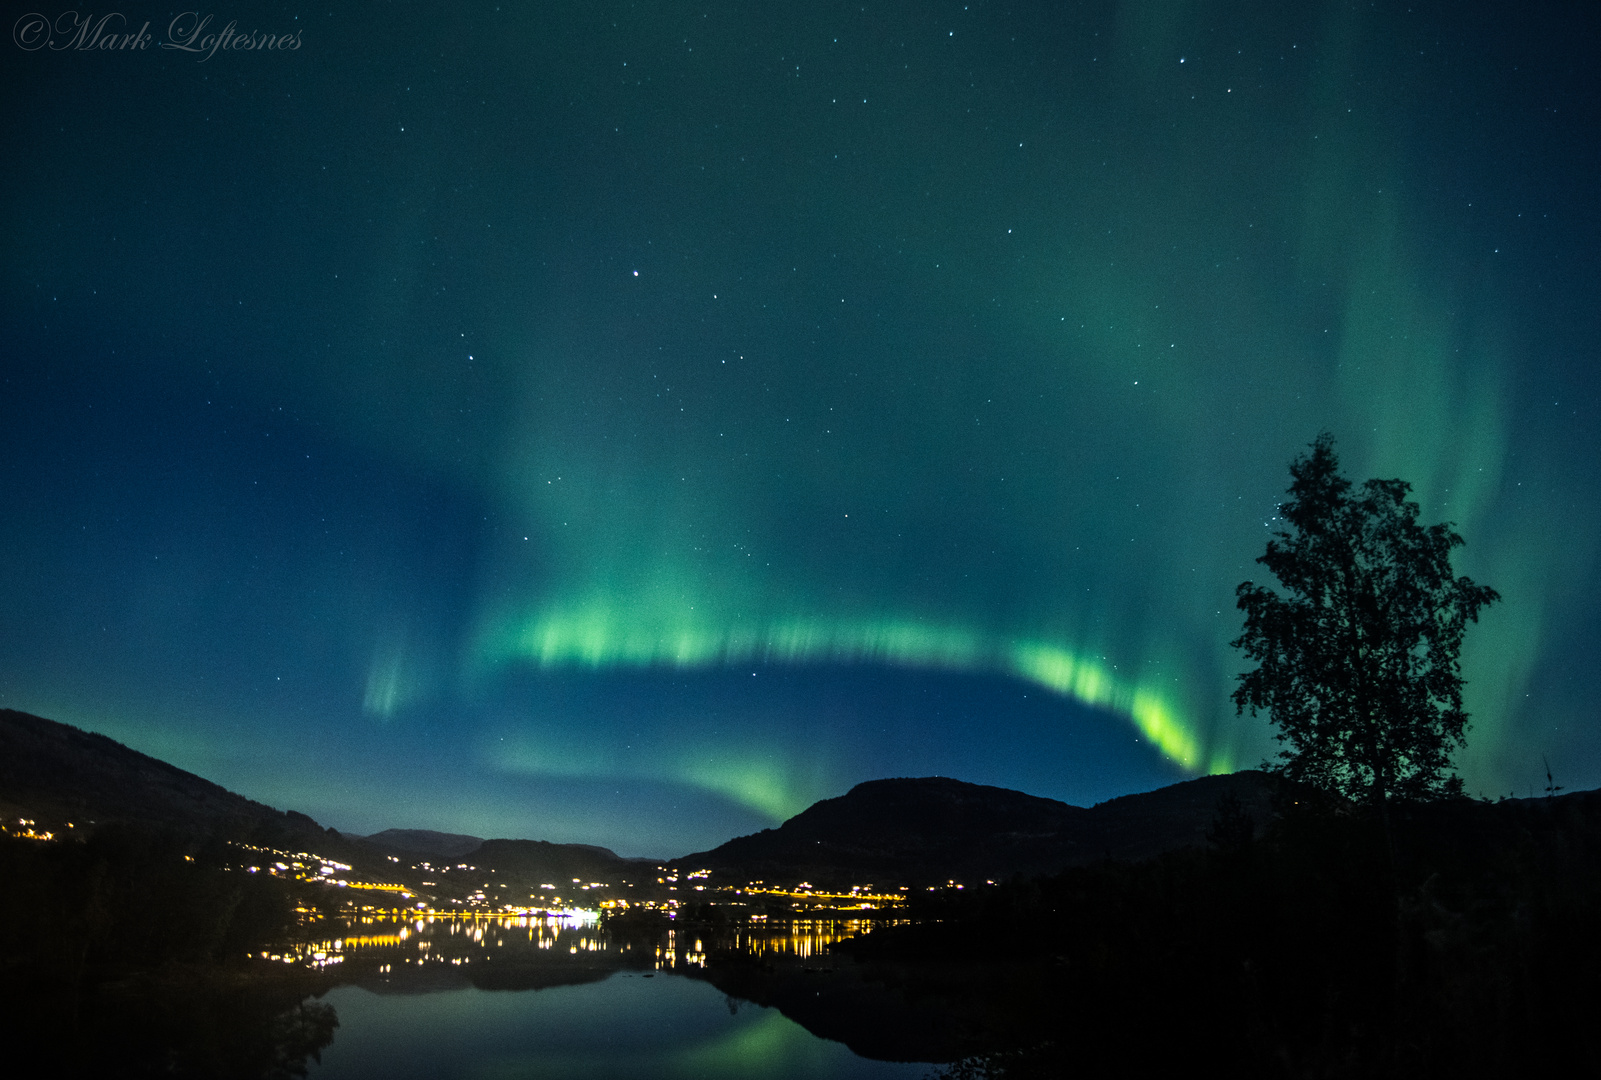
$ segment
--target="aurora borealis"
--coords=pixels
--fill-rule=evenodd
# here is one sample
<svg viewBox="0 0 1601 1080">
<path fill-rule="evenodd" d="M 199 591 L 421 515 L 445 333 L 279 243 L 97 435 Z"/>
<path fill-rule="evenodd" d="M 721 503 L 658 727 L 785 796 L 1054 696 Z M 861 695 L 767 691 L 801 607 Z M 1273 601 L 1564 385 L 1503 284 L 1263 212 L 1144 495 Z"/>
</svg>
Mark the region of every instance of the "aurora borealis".
<svg viewBox="0 0 1601 1080">
<path fill-rule="evenodd" d="M 1294 454 L 1329 429 L 1348 476 L 1410 479 L 1428 520 L 1452 520 L 1467 541 L 1456 566 L 1505 597 L 1466 638 L 1470 745 L 1457 759 L 1471 793 L 1528 795 L 1551 767 L 1569 789 L 1601 785 L 1597 252 L 1597 79 L 1576 5 L 1146 2 L 1059 4 L 572 5 L 217 9 L 243 31 L 299 32 L 298 51 L 163 51 L 171 12 L 121 10 L 154 34 L 142 52 L 7 47 L 0 411 L 0 703 L 100 731 L 259 799 L 352 831 L 413 827 L 608 844 L 627 854 L 677 854 L 764 826 L 871 777 L 938 773 L 1083 803 L 1262 760 L 1273 748 L 1265 722 L 1233 714 L 1235 585 L 1254 576 Z"/>
</svg>

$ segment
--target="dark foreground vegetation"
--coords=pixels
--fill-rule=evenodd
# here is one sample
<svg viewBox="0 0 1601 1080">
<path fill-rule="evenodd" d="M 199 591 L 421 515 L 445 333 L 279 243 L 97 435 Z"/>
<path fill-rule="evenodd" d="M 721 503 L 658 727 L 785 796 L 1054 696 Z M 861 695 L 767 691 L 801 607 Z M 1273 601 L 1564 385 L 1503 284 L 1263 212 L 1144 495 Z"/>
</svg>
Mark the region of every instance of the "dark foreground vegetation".
<svg viewBox="0 0 1601 1080">
<path fill-rule="evenodd" d="M 48 1075 L 125 1075 L 275 1077 L 305 1075 L 306 1060 L 331 1041 L 336 1020 L 328 1006 L 302 999 L 322 986 L 317 976 L 250 959 L 259 949 L 290 937 L 297 925 L 297 896 L 281 879 L 224 869 L 225 847 L 176 832 L 113 824 L 100 827 L 89 839 L 46 842 L 0 836 L 0 1025 L 9 1045 L 44 1049 L 51 1057 Z"/>
<path fill-rule="evenodd" d="M 1594 1024 L 1601 988 L 1601 791 L 1555 798 L 1488 803 L 1457 800 L 1392 810 L 1390 826 L 1342 805 L 1287 798 L 1283 816 L 1260 834 L 1234 804 L 1221 805 L 1210 850 L 1173 853 L 1150 862 L 1075 868 L 1057 876 L 922 901 L 916 925 L 881 931 L 847 944 L 852 954 L 951 1016 L 967 1060 L 949 1070 L 951 1077 L 1049 1077 L 1186 1069 L 1201 1061 L 1244 1077 L 1499 1076 L 1601 1070 L 1601 1030 Z"/>
</svg>

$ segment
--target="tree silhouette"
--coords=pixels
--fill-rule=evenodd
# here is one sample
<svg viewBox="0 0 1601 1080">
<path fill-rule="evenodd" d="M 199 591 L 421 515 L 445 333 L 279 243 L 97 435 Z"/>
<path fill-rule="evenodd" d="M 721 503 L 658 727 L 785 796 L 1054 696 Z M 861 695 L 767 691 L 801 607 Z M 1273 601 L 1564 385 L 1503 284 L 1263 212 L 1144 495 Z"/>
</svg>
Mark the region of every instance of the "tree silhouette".
<svg viewBox="0 0 1601 1080">
<path fill-rule="evenodd" d="M 1411 485 L 1400 480 L 1368 479 L 1357 492 L 1340 473 L 1332 436 L 1324 432 L 1291 466 L 1290 499 L 1279 508 L 1288 530 L 1277 532 L 1258 561 L 1279 580 L 1283 594 L 1248 581 L 1237 587 L 1238 607 L 1245 612 L 1245 631 L 1232 644 L 1259 666 L 1241 675 L 1233 697 L 1238 711 L 1267 712 L 1285 748 L 1280 773 L 1372 806 L 1382 814 L 1392 800 L 1422 800 L 1461 793 L 1461 780 L 1448 773 L 1452 749 L 1464 745 L 1468 716 L 1462 709 L 1458 655 L 1466 624 L 1500 596 L 1493 590 L 1452 574 L 1450 551 L 1464 542 L 1448 523 L 1419 526 L 1417 504 L 1407 500 Z"/>
</svg>

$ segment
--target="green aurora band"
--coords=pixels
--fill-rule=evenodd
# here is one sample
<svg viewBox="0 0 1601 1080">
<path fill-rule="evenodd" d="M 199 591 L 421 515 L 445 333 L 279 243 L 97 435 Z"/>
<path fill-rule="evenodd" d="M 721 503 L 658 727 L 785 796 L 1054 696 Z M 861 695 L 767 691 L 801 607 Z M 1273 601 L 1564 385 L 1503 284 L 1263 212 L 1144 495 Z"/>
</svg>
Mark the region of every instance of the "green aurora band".
<svg viewBox="0 0 1601 1080">
<path fill-rule="evenodd" d="M 1230 772 L 1233 763 L 1221 751 L 1205 757 L 1200 740 L 1158 687 L 1123 681 L 1102 661 L 1049 642 L 1022 640 L 1001 641 L 962 630 L 907 621 L 839 622 L 817 619 L 723 629 L 686 620 L 670 629 L 644 624 L 623 609 L 599 606 L 572 613 L 557 613 L 535 620 L 514 634 L 505 647 L 514 656 L 545 668 L 572 666 L 595 670 L 616 666 L 702 668 L 750 663 L 864 663 L 965 672 L 1003 672 L 1090 706 L 1122 714 L 1168 759 L 1190 771 Z M 785 800 L 768 797 L 754 785 L 735 783 L 731 790 L 748 803 L 775 812 Z"/>
</svg>

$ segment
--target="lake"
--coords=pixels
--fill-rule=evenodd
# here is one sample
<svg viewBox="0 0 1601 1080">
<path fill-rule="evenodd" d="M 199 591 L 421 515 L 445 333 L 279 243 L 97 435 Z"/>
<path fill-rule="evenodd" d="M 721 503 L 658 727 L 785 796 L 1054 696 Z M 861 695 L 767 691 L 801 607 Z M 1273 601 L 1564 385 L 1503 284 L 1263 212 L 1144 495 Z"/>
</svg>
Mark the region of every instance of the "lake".
<svg viewBox="0 0 1601 1080">
<path fill-rule="evenodd" d="M 928 1062 L 875 1060 L 809 1030 L 785 1011 L 814 1027 L 874 1047 L 874 1034 L 852 1017 L 864 989 L 845 962 L 837 966 L 826 950 L 829 943 L 868 928 L 853 921 L 805 922 L 772 927 L 672 929 L 625 935 L 606 931 L 586 920 L 424 918 L 405 922 L 368 922 L 339 937 L 273 955 L 284 961 L 321 967 L 342 982 L 320 999 L 337 1011 L 338 1028 L 309 1075 L 320 1080 L 367 1077 L 468 1078 L 615 1077 L 922 1078 L 936 1070 Z M 724 969 L 755 979 L 762 1005 L 725 991 Z"/>
</svg>

